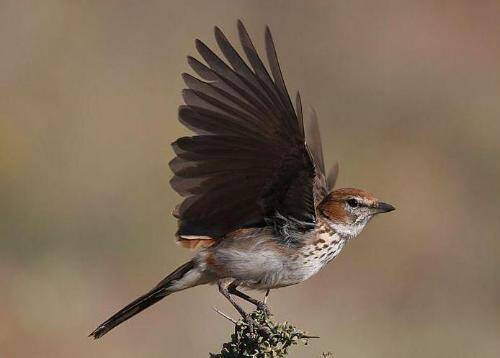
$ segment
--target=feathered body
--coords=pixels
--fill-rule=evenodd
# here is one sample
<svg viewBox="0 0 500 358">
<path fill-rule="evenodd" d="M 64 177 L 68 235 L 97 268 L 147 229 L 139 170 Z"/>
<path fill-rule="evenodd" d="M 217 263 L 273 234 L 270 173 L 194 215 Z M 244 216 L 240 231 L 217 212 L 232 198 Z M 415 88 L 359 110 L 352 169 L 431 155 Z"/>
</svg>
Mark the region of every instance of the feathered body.
<svg viewBox="0 0 500 358">
<path fill-rule="evenodd" d="M 172 144 L 177 156 L 169 163 L 174 175 L 170 184 L 185 199 L 173 212 L 179 223 L 177 239 L 182 246 L 200 250 L 193 259 L 177 269 L 151 290 L 119 311 L 95 330 L 91 335 L 97 339 L 116 326 L 172 293 L 205 283 L 218 283 L 220 291 L 244 317 L 249 318 L 232 297 L 237 296 L 263 308 L 265 304 L 239 291 L 237 286 L 265 290 L 298 284 L 314 275 L 338 255 L 348 241 L 358 235 L 374 215 L 395 209 L 390 205 L 383 203 L 366 191 L 350 188 L 333 190 L 338 171 L 337 165 L 326 174 L 323 158 L 320 133 L 315 112 L 305 121 L 298 92 L 294 107 L 287 91 L 270 31 L 266 28 L 265 41 L 269 72 L 257 52 L 243 24 L 238 22 L 240 42 L 247 61 L 243 59 L 219 29 L 215 27 L 215 37 L 226 62 L 200 41 L 196 39 L 196 47 L 206 64 L 188 56 L 188 63 L 201 79 L 183 73 L 183 78 L 188 88 L 183 91 L 184 104 L 179 109 L 179 121 L 194 132 L 194 136 L 180 138 Z"/>
<path fill-rule="evenodd" d="M 302 282 L 316 273 L 339 254 L 347 239 L 340 236 L 324 224 L 313 230 L 306 233 L 299 242 L 284 243 L 281 237 L 277 237 L 271 227 L 239 230 L 212 247 L 199 252 L 195 260 L 206 273 L 215 277 L 239 281 L 240 285 L 248 288 L 261 290 L 270 289 L 293 285 Z"/>
</svg>

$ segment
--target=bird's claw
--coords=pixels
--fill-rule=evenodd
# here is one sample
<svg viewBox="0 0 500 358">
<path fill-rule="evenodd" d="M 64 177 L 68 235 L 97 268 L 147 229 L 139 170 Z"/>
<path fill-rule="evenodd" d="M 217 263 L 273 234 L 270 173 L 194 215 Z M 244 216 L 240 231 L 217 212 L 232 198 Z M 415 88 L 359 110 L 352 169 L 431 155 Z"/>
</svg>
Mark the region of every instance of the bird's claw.
<svg viewBox="0 0 500 358">
<path fill-rule="evenodd" d="M 252 337 L 255 333 L 255 328 L 257 324 L 257 322 L 252 318 L 250 314 L 246 314 L 243 318 L 244 322 L 248 325 L 249 332 Z"/>
<path fill-rule="evenodd" d="M 250 335 L 254 336 L 256 332 L 262 332 L 260 333 L 270 334 L 271 330 L 267 327 L 266 326 L 259 323 L 254 319 L 252 318 L 250 314 L 246 314 L 244 318 L 244 321 L 248 326 L 249 331 Z"/>
<path fill-rule="evenodd" d="M 259 302 L 257 305 L 257 309 L 261 311 L 266 315 L 264 316 L 271 316 L 271 312 L 269 308 L 266 303 L 262 302 Z"/>
</svg>

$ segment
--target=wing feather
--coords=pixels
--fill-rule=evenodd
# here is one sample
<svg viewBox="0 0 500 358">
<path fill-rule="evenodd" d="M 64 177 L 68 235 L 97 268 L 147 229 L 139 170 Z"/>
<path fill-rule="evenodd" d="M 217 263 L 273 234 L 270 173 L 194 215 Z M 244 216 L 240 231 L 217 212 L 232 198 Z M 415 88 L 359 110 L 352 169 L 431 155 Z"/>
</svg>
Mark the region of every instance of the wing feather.
<svg viewBox="0 0 500 358">
<path fill-rule="evenodd" d="M 306 126 L 306 141 L 308 149 L 311 151 L 311 156 L 315 162 L 316 172 L 313 188 L 316 206 L 323 200 L 323 199 L 334 187 L 338 173 L 338 162 L 329 170 L 328 175 L 326 174 L 323 153 L 321 134 L 316 111 L 311 107 L 311 114 Z"/>
<path fill-rule="evenodd" d="M 239 38 L 247 61 L 239 54 L 219 28 L 215 27 L 215 39 L 227 63 L 200 40 L 195 41 L 196 48 L 205 63 L 188 56 L 188 62 L 199 78 L 186 74 L 181 75 L 187 87 L 183 92 L 184 105 L 179 107 L 179 121 L 194 132 L 194 136 L 180 138 L 172 144 L 176 157 L 169 163 L 174 175 L 170 184 L 185 199 L 175 209 L 174 214 L 179 220 L 178 237 L 222 237 L 232 231 L 243 227 L 267 225 L 282 226 L 289 220 L 299 224 L 299 229 L 308 230 L 315 221 L 315 200 L 314 187 L 319 172 L 324 179 L 324 169 L 319 169 L 315 151 L 310 149 L 305 137 L 301 102 L 298 94 L 294 110 L 285 84 L 270 31 L 266 28 L 265 37 L 266 51 L 270 73 L 259 56 L 248 33 L 242 23 L 238 21 Z"/>
</svg>

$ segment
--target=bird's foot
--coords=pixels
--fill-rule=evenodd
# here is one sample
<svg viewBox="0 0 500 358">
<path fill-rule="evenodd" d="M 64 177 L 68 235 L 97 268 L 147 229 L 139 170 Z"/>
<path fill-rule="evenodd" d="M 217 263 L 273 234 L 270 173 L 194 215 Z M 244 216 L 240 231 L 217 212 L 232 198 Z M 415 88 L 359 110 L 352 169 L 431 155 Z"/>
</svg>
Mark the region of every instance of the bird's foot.
<svg viewBox="0 0 500 358">
<path fill-rule="evenodd" d="M 257 323 L 251 316 L 250 314 L 246 314 L 243 318 L 243 321 L 247 324 L 250 335 L 253 336 L 255 335 L 255 330 Z"/>
<path fill-rule="evenodd" d="M 246 314 L 243 318 L 244 321 L 247 325 L 251 336 L 255 336 L 257 332 L 259 333 L 263 333 L 267 335 L 271 334 L 271 330 L 266 326 L 261 324 L 254 319 L 251 315 L 252 314 Z"/>
<path fill-rule="evenodd" d="M 266 317 L 268 317 L 272 315 L 272 314 L 268 306 L 265 302 L 258 302 L 256 305 L 257 309 L 263 312 Z"/>
</svg>

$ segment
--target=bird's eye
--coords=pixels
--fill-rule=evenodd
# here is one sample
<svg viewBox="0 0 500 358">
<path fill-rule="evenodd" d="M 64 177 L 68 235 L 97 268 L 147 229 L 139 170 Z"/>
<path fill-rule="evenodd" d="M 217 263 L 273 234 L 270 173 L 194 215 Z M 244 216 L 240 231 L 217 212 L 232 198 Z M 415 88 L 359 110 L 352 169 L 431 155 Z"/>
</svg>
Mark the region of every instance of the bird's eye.
<svg viewBox="0 0 500 358">
<path fill-rule="evenodd" d="M 359 206 L 359 202 L 355 199 L 351 199 L 347 200 L 348 205 L 353 208 L 355 208 Z"/>
</svg>

